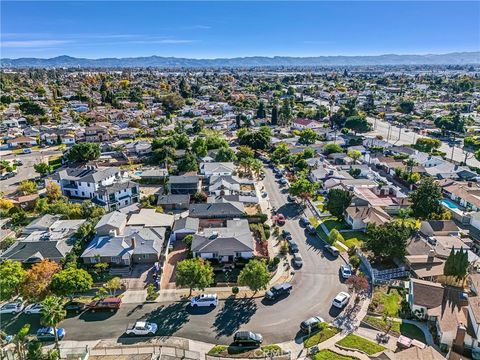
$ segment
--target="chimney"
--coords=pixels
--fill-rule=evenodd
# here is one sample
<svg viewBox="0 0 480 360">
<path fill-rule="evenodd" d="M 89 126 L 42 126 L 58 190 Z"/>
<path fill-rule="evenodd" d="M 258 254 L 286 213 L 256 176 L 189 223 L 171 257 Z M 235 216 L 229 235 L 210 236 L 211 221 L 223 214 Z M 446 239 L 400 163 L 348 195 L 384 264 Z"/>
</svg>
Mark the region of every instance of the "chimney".
<svg viewBox="0 0 480 360">
<path fill-rule="evenodd" d="M 116 230 L 117 229 L 111 229 L 109 232 L 109 236 L 114 237 L 117 235 Z"/>
<path fill-rule="evenodd" d="M 473 183 L 469 181 L 467 184 L 467 185 L 470 189 L 473 185 Z"/>
<path fill-rule="evenodd" d="M 435 256 L 435 251 L 434 249 L 430 249 L 428 255 L 428 262 L 432 262 Z"/>
<path fill-rule="evenodd" d="M 464 350 L 464 343 L 466 332 L 466 328 L 462 323 L 458 323 L 457 330 L 455 338 L 453 342 L 453 346 L 452 347 L 453 351 L 454 351 L 459 354 L 462 354 Z"/>
<path fill-rule="evenodd" d="M 133 236 L 131 239 L 131 247 L 134 248 L 135 248 L 136 243 L 135 245 L 135 239 Z"/>
<path fill-rule="evenodd" d="M 458 304 L 461 308 L 462 307 L 468 306 L 469 302 L 468 298 L 468 294 L 465 292 L 462 292 L 458 293 L 459 298 L 458 300 Z"/>
</svg>

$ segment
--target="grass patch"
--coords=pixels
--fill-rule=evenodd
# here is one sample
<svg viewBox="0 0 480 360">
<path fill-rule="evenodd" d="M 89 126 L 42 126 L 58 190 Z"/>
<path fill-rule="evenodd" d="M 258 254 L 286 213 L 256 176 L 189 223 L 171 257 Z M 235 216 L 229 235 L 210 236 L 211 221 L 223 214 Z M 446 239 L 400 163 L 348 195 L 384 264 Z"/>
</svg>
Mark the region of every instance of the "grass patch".
<svg viewBox="0 0 480 360">
<path fill-rule="evenodd" d="M 337 327 L 328 326 L 304 339 L 304 348 L 308 348 L 323 342 L 327 340 L 335 335 L 341 331 Z"/>
<path fill-rule="evenodd" d="M 361 351 L 369 355 L 375 354 L 385 349 L 384 347 L 379 345 L 376 343 L 359 336 L 353 334 L 349 334 L 344 338 L 336 343 L 339 345 L 347 348 L 354 349 Z"/>
<path fill-rule="evenodd" d="M 259 349 L 262 355 L 270 353 L 275 354 L 279 354 L 283 352 L 280 346 L 273 344 L 271 345 L 262 346 L 260 349 L 247 346 L 245 347 L 235 346 L 215 345 L 209 350 L 207 354 L 213 356 L 230 357 L 234 358 L 238 357 L 247 358 L 255 358 L 259 357 Z"/>
<path fill-rule="evenodd" d="M 403 299 L 401 293 L 399 293 L 397 289 L 391 289 L 387 294 L 387 289 L 384 287 L 377 287 L 374 292 L 371 303 L 369 306 L 369 310 L 378 314 L 385 314 L 392 317 L 400 317 L 401 304 Z"/>
<path fill-rule="evenodd" d="M 341 242 L 349 248 L 351 248 L 354 246 L 358 248 L 360 248 L 366 239 L 367 237 L 365 233 L 357 231 L 352 231 L 354 232 L 344 232 L 340 234 L 343 236 L 344 240 L 345 241 Z"/>
<path fill-rule="evenodd" d="M 389 330 L 389 332 L 396 336 L 403 335 L 416 340 L 426 343 L 425 335 L 422 330 L 415 325 L 401 322 L 397 321 L 393 321 Z M 382 318 L 374 317 L 370 316 L 366 316 L 363 321 L 377 329 L 381 330 L 385 332 L 389 329 L 389 324 Z"/>
<path fill-rule="evenodd" d="M 261 347 L 261 349 L 262 351 L 267 353 L 272 352 L 279 354 L 282 350 L 280 346 L 275 344 L 270 344 L 272 345 L 266 345 Z"/>
<path fill-rule="evenodd" d="M 214 355 L 212 356 L 218 355 L 223 352 L 227 350 L 228 346 L 222 345 L 215 345 L 213 348 L 208 351 L 208 355 Z"/>
<path fill-rule="evenodd" d="M 322 219 L 323 224 L 326 226 L 329 231 L 333 230 L 331 229 L 344 230 L 349 228 L 347 224 L 343 221 L 338 221 L 336 217 L 326 217 Z"/>
<path fill-rule="evenodd" d="M 214 274 L 214 282 L 215 284 L 220 283 L 225 283 L 236 284 L 237 282 L 238 277 L 241 270 L 237 266 L 230 271 L 226 273 L 222 271 L 215 271 Z"/>
<path fill-rule="evenodd" d="M 318 352 L 313 355 L 313 360 L 358 360 L 358 358 L 344 355 L 338 354 L 330 350 L 325 349 Z"/>
</svg>

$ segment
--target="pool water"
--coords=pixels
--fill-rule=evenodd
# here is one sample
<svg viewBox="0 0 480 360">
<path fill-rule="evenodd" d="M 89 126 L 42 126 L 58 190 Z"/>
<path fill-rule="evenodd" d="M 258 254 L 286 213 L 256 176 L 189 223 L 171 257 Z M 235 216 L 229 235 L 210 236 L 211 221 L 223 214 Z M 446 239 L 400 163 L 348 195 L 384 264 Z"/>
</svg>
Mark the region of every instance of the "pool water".
<svg viewBox="0 0 480 360">
<path fill-rule="evenodd" d="M 449 199 L 444 199 L 440 202 L 449 208 L 452 209 L 457 209 L 459 208 L 457 204 L 456 204 L 452 201 Z"/>
<path fill-rule="evenodd" d="M 137 171 L 133 173 L 135 174 L 134 175 L 138 177 L 140 177 L 142 175 L 142 171 Z"/>
</svg>

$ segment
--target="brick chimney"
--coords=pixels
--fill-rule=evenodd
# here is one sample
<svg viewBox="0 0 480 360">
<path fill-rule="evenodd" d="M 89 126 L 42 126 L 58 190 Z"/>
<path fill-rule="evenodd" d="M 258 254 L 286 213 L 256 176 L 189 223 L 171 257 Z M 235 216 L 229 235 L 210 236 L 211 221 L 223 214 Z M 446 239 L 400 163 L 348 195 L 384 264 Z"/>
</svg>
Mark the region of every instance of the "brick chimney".
<svg viewBox="0 0 480 360">
<path fill-rule="evenodd" d="M 133 236 L 131 239 L 131 247 L 134 248 L 135 248 L 136 242 L 135 244 L 135 239 Z"/>
<path fill-rule="evenodd" d="M 462 323 L 458 323 L 457 330 L 455 338 L 453 342 L 453 344 L 452 348 L 456 353 L 461 354 L 463 353 L 464 349 L 464 343 L 466 332 L 466 328 Z"/>
</svg>

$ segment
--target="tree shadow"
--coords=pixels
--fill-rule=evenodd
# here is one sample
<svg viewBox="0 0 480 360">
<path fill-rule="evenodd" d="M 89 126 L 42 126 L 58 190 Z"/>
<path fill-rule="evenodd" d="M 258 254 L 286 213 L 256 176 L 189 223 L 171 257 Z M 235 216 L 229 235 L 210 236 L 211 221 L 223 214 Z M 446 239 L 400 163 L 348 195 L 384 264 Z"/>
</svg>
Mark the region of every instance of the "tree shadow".
<svg viewBox="0 0 480 360">
<path fill-rule="evenodd" d="M 257 311 L 257 305 L 253 299 L 235 300 L 231 299 L 227 299 L 224 304 L 223 308 L 218 313 L 215 319 L 213 326 L 215 330 L 217 338 L 223 336 L 231 336 L 239 329 L 241 325 L 248 323 L 250 319 Z"/>
<path fill-rule="evenodd" d="M 95 311 L 97 312 L 87 311 L 83 312 L 79 317 L 79 319 L 87 322 L 102 321 L 106 320 L 115 315 L 117 311 L 111 311 L 105 310 L 107 311 Z"/>
<path fill-rule="evenodd" d="M 163 305 L 157 308 L 151 312 L 142 317 L 142 321 L 143 320 L 156 323 L 158 326 L 157 335 L 170 336 L 174 334 L 182 328 L 184 324 L 189 321 L 189 314 L 187 311 L 188 302 L 177 302 L 167 305 Z"/>
</svg>

